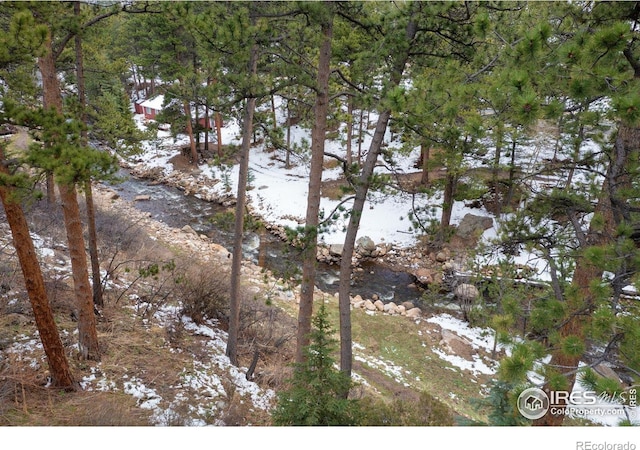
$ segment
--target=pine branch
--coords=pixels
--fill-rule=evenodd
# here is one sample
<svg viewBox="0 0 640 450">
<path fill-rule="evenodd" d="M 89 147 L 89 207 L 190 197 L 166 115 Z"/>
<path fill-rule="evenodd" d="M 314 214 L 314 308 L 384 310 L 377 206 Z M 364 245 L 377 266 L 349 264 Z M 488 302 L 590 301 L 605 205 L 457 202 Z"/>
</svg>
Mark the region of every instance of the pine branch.
<svg viewBox="0 0 640 450">
<path fill-rule="evenodd" d="M 350 201 L 355 199 L 355 196 L 352 195 L 340 201 L 340 202 L 323 221 L 319 222 L 318 226 L 320 227 L 323 226 L 329 222 L 332 218 L 335 213 L 346 203 Z"/>
</svg>

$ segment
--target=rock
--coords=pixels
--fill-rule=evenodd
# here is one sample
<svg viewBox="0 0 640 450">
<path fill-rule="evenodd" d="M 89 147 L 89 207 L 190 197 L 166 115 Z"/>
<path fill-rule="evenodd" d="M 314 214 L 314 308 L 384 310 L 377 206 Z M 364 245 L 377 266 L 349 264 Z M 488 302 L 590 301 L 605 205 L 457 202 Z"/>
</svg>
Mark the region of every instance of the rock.
<svg viewBox="0 0 640 450">
<path fill-rule="evenodd" d="M 410 318 L 417 318 L 421 317 L 422 313 L 423 312 L 419 309 L 421 308 L 414 307 L 406 311 L 406 316 Z"/>
<path fill-rule="evenodd" d="M 474 285 L 468 284 L 460 284 L 455 288 L 454 293 L 455 296 L 460 302 L 469 304 L 474 303 L 478 299 L 480 295 L 478 289 Z"/>
<path fill-rule="evenodd" d="M 385 312 L 389 314 L 394 315 L 398 314 L 398 307 L 394 302 L 390 302 L 386 304 L 385 303 L 383 310 Z"/>
<path fill-rule="evenodd" d="M 414 275 L 419 283 L 426 285 L 433 283 L 433 277 L 430 270 L 425 268 L 421 268 L 414 272 Z"/>
<path fill-rule="evenodd" d="M 116 192 L 111 192 L 108 197 L 109 200 L 116 200 L 120 198 L 120 195 Z"/>
<path fill-rule="evenodd" d="M 384 304 L 383 310 L 384 312 L 388 312 L 391 309 L 397 308 L 397 306 L 394 302 L 390 302 L 386 304 Z"/>
<path fill-rule="evenodd" d="M 372 254 L 376 250 L 376 246 L 372 239 L 367 236 L 363 236 L 356 241 L 356 247 L 357 251 L 363 255 L 368 256 Z"/>
<path fill-rule="evenodd" d="M 479 216 L 472 214 L 466 214 L 461 221 L 456 230 L 456 235 L 465 240 L 470 239 L 476 239 L 486 230 L 493 227 L 493 220 L 491 217 Z"/>
<path fill-rule="evenodd" d="M 185 226 L 181 228 L 181 231 L 187 234 L 198 236 L 198 233 L 189 225 L 185 225 Z"/>
<path fill-rule="evenodd" d="M 438 262 L 442 263 L 448 260 L 446 253 L 441 251 L 436 254 L 435 259 Z"/>
<path fill-rule="evenodd" d="M 361 296 L 360 295 L 356 295 L 355 298 L 354 296 L 352 302 L 354 303 L 358 302 L 362 302 L 363 300 Z"/>
<path fill-rule="evenodd" d="M 377 294 L 373 294 L 371 298 L 374 302 L 378 300 L 379 300 L 379 295 Z"/>
<path fill-rule="evenodd" d="M 364 301 L 364 308 L 369 311 L 376 311 L 377 309 L 373 302 L 370 302 L 372 301 L 368 299 Z"/>
<path fill-rule="evenodd" d="M 401 315 L 406 315 L 406 310 L 405 306 L 401 305 L 398 305 L 396 309 L 397 309 L 397 313 Z"/>
<path fill-rule="evenodd" d="M 151 195 L 137 195 L 136 197 L 135 195 L 134 201 L 149 201 L 151 197 L 149 196 Z"/>
<path fill-rule="evenodd" d="M 30 323 L 30 319 L 26 316 L 22 314 L 14 313 L 10 313 L 3 316 L 3 323 L 9 324 L 13 326 L 22 326 L 26 325 Z"/>
<path fill-rule="evenodd" d="M 472 361 L 474 360 L 473 356 L 478 352 L 472 346 L 471 342 L 451 331 L 446 329 L 442 329 L 441 334 L 442 340 L 441 338 L 440 344 L 444 350 L 451 354 L 459 356 L 467 360 Z"/>
<path fill-rule="evenodd" d="M 356 310 L 357 309 L 363 308 L 365 303 L 364 300 L 361 300 L 353 302 L 353 306 Z"/>
<path fill-rule="evenodd" d="M 378 311 L 382 312 L 383 310 L 384 312 L 384 303 L 380 300 L 376 300 L 374 303 L 374 305 Z"/>
<path fill-rule="evenodd" d="M 406 311 L 408 311 L 414 308 L 415 306 L 412 302 L 406 301 L 400 304 L 404 307 Z"/>
<path fill-rule="evenodd" d="M 600 363 L 593 368 L 595 372 L 604 377 L 615 381 L 619 383 L 621 382 L 620 376 L 609 366 L 604 363 Z"/>
<path fill-rule="evenodd" d="M 344 245 L 342 244 L 331 244 L 329 248 L 329 253 L 332 257 L 333 256 L 341 257 L 343 252 Z"/>
</svg>

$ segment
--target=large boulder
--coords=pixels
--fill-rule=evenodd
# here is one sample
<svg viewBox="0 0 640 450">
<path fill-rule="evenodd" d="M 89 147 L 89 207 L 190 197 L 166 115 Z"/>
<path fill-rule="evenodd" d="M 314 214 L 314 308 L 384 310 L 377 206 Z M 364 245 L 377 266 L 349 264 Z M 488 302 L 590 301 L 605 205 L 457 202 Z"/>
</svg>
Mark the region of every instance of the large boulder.
<svg viewBox="0 0 640 450">
<path fill-rule="evenodd" d="M 198 234 L 190 225 L 186 225 L 181 228 L 181 230 L 185 233 L 191 235 L 198 236 Z"/>
<path fill-rule="evenodd" d="M 329 252 L 331 256 L 341 257 L 343 252 L 344 245 L 342 244 L 331 244 L 329 248 Z"/>
<path fill-rule="evenodd" d="M 364 305 L 363 306 L 367 311 L 371 311 L 373 312 L 377 311 L 377 309 L 373 302 L 370 300 L 368 299 L 364 301 Z"/>
<path fill-rule="evenodd" d="M 429 269 L 425 268 L 419 268 L 413 274 L 418 282 L 423 285 L 427 285 L 432 284 L 434 280 L 432 272 Z"/>
<path fill-rule="evenodd" d="M 475 302 L 479 297 L 479 290 L 473 285 L 464 283 L 457 286 L 454 291 L 454 294 L 457 300 L 462 303 L 471 304 Z"/>
<path fill-rule="evenodd" d="M 452 331 L 442 328 L 440 345 L 447 353 L 461 357 L 469 361 L 474 361 L 473 357 L 477 352 L 473 347 L 471 342 L 465 338 L 458 335 Z"/>
<path fill-rule="evenodd" d="M 374 242 L 371 238 L 367 236 L 363 236 L 356 241 L 356 248 L 357 252 L 364 256 L 371 256 L 376 249 L 376 246 Z"/>
<path fill-rule="evenodd" d="M 414 308 L 416 306 L 412 303 L 413 302 L 407 301 L 401 303 L 401 307 L 402 305 L 407 311 Z"/>
<path fill-rule="evenodd" d="M 384 304 L 384 312 L 385 312 L 392 315 L 398 314 L 398 307 L 394 302 L 390 302 L 386 304 Z"/>
<path fill-rule="evenodd" d="M 465 240 L 473 239 L 477 239 L 484 231 L 493 227 L 493 219 L 490 217 L 476 215 L 468 213 L 463 218 L 457 228 L 456 235 Z"/>
</svg>

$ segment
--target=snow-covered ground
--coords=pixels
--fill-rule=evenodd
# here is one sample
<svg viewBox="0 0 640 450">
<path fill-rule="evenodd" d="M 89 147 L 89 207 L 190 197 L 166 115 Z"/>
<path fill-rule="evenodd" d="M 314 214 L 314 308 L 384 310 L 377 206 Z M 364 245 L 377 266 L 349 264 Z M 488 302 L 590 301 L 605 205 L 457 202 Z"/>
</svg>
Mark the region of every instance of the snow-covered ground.
<svg viewBox="0 0 640 450">
<path fill-rule="evenodd" d="M 250 189 L 247 195 L 255 212 L 271 223 L 294 228 L 304 222 L 308 190 L 309 158 L 305 155 L 292 158 L 293 167 L 285 169 L 284 155 L 266 150 L 263 143 L 252 148 L 250 154 Z M 368 236 L 376 243 L 391 243 L 403 247 L 413 247 L 420 235 L 411 220 L 415 207 L 431 209 L 431 218 L 438 220 L 441 214 L 442 193 L 408 195 L 400 193 L 392 195 L 372 191 L 365 205 L 357 237 Z M 472 265 L 489 266 L 508 259 L 515 264 L 527 266 L 534 270 L 531 278 L 546 281 L 550 279 L 546 260 L 540 254 L 521 248 L 519 255 L 507 257 L 495 243 L 500 234 L 501 224 L 509 215 L 496 217 L 481 207 L 470 207 L 463 201 L 455 201 L 450 223 L 457 225 L 466 214 L 492 217 L 495 225 L 484 232 L 480 241 L 487 245 L 487 251 L 476 258 Z M 142 165 L 149 167 L 161 167 L 167 175 L 174 170 L 169 160 L 176 155 L 176 147 L 188 144 L 187 136 L 180 135 L 175 140 L 165 131 L 159 131 L 157 139 L 142 143 L 146 151 L 138 157 Z M 534 168 L 555 157 L 563 157 L 557 152 L 555 139 L 541 133 L 534 139 L 517 147 L 517 162 L 524 167 Z M 203 163 L 199 168 L 203 176 L 222 181 L 211 188 L 214 194 L 236 193 L 239 167 L 217 167 Z M 348 219 L 341 216 L 331 227 L 321 233 L 320 240 L 327 244 L 343 243 Z M 394 155 L 396 166 L 393 170 L 397 173 L 409 173 L 417 171 L 413 166 L 420 153 L 417 147 L 408 154 L 399 152 Z M 241 129 L 235 120 L 226 120 L 222 132 L 223 144 L 241 145 Z M 543 191 L 553 185 L 563 185 L 562 176 L 534 177 L 526 181 L 526 187 L 534 191 Z M 291 126 L 291 146 L 303 147 L 311 141 L 310 130 L 295 126 Z M 486 168 L 493 156 L 493 150 L 488 143 L 486 158 L 470 157 L 463 162 L 467 168 Z M 344 156 L 346 144 L 337 140 L 327 140 L 325 151 Z M 335 210 L 340 201 L 322 197 L 321 210 L 326 216 Z M 323 171 L 323 181 L 341 178 L 340 166 Z M 587 174 L 577 171 L 573 178 L 574 185 L 587 182 Z M 586 141 L 581 151 L 588 152 L 598 150 L 594 142 Z M 385 140 L 389 148 L 399 147 L 388 131 Z M 366 133 L 361 147 L 367 150 L 371 141 L 371 133 Z M 142 130 L 147 128 L 141 114 L 134 117 Z M 504 152 L 502 164 L 509 165 L 510 157 Z M 276 108 L 278 120 L 285 122 L 281 110 Z M 379 173 L 390 173 L 389 167 L 378 167 Z M 349 210 L 351 201 L 343 205 Z M 372 114 L 371 122 L 377 118 Z M 354 139 L 353 148 L 358 144 Z"/>
<path fill-rule="evenodd" d="M 255 211 L 271 223 L 295 228 L 305 218 L 308 189 L 309 160 L 303 157 L 292 157 L 293 166 L 287 170 L 283 161 L 284 155 L 278 155 L 277 159 L 261 145 L 252 148 L 250 155 L 250 183 L 253 187 L 247 195 Z M 413 211 L 411 195 L 406 194 L 390 195 L 372 191 L 363 212 L 358 237 L 368 236 L 377 243 L 385 242 L 405 246 L 413 246 L 418 236 L 409 218 Z M 142 163 L 150 167 L 161 167 L 169 174 L 173 169 L 169 160 L 176 154 L 175 147 L 189 143 L 184 135 L 175 140 L 167 132 L 159 131 L 157 140 L 144 143 L 145 153 L 140 156 Z M 226 181 L 213 187 L 219 194 L 230 187 L 232 193 L 237 192 L 239 165 L 223 169 L 205 164 L 198 167 L 206 177 Z M 338 221 L 319 237 L 327 244 L 343 243 L 348 218 Z M 241 131 L 236 121 L 228 120 L 224 125 L 222 139 L 224 144 L 241 145 Z M 434 218 L 439 217 L 441 200 L 440 195 L 417 194 L 414 204 L 420 207 L 428 206 L 433 207 Z M 394 170 L 398 173 L 416 172 L 412 165 L 420 155 L 416 149 L 409 154 L 398 158 Z M 311 142 L 310 130 L 295 126 L 291 128 L 291 145 L 303 146 L 303 142 Z M 456 202 L 451 223 L 457 224 L 468 211 L 478 215 L 489 215 L 485 210 L 468 208 L 461 202 Z M 335 140 L 327 140 L 325 151 L 344 156 L 344 144 Z M 321 210 L 328 216 L 341 202 L 323 197 L 321 201 Z M 323 180 L 335 180 L 341 176 L 341 167 L 324 170 Z M 366 134 L 361 148 L 368 149 L 372 135 Z M 141 114 L 135 117 L 141 129 L 147 129 Z M 395 145 L 388 132 L 386 140 L 391 148 Z M 381 173 L 390 172 L 385 168 L 379 168 Z M 348 209 L 353 202 L 348 202 L 343 205 Z"/>
</svg>

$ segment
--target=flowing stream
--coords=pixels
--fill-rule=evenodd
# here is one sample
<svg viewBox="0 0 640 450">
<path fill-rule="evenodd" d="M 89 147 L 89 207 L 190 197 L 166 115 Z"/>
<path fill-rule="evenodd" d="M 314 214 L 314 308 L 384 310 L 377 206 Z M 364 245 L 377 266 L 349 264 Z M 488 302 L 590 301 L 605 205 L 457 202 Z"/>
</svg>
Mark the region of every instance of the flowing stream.
<svg viewBox="0 0 640 450">
<path fill-rule="evenodd" d="M 212 219 L 216 214 L 228 211 L 222 205 L 185 195 L 180 189 L 135 178 L 123 170 L 119 174 L 125 181 L 111 186 L 124 200 L 131 201 L 137 209 L 150 213 L 153 218 L 175 228 L 181 228 L 188 224 L 199 234 L 203 234 L 231 251 L 234 233 L 225 226 L 217 226 Z M 393 301 L 398 304 L 404 301 L 410 301 L 420 304 L 421 290 L 415 286 L 413 276 L 405 272 L 397 272 L 376 262 L 368 261 L 362 263 L 359 270 L 355 270 L 352 280 L 352 295 L 358 294 L 365 298 L 372 298 L 375 294 L 384 302 Z M 270 270 L 278 278 L 301 270 L 301 257 L 299 251 L 267 232 L 262 233 L 248 232 L 244 235 L 243 246 L 244 257 Z M 339 279 L 339 266 L 319 262 L 315 285 L 322 291 L 333 294 L 337 292 Z M 150 200 L 134 201 L 138 195 L 148 195 Z"/>
</svg>

